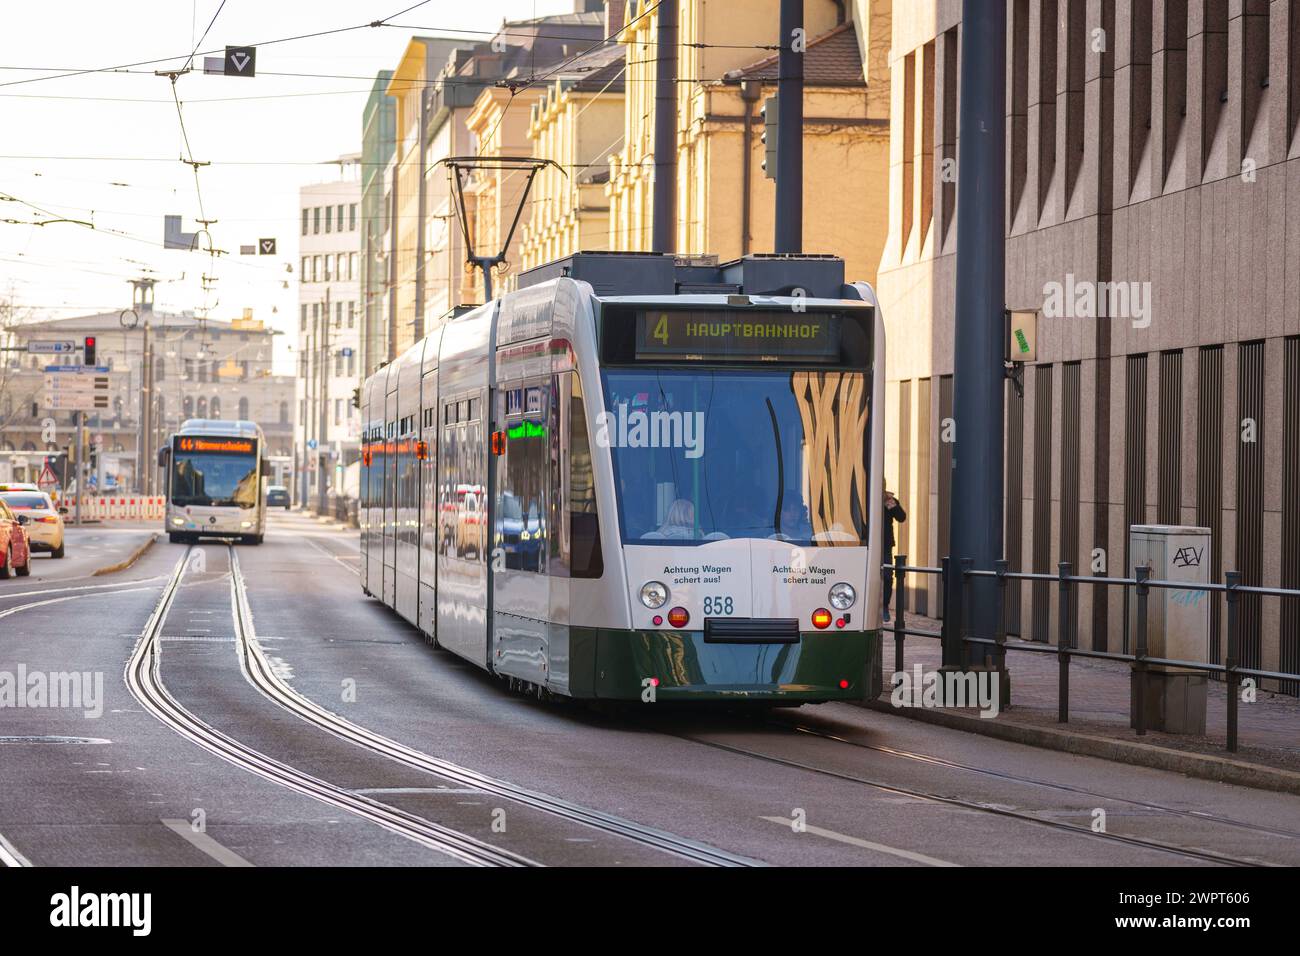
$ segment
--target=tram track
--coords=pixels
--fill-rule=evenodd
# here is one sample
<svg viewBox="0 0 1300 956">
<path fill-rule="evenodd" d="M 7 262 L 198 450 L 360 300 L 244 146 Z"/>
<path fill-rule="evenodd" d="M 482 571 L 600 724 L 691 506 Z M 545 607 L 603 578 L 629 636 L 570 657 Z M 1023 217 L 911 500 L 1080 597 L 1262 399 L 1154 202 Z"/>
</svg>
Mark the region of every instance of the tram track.
<svg viewBox="0 0 1300 956">
<path fill-rule="evenodd" d="M 1235 857 L 1208 850 L 1197 849 L 1129 835 L 1094 830 L 1088 827 L 1050 819 L 1027 812 L 935 792 L 891 784 L 824 767 L 681 733 L 665 732 L 670 736 L 720 751 L 848 782 L 896 796 L 903 796 L 1036 825 L 1082 836 L 1182 857 L 1200 862 L 1233 867 L 1278 866 L 1272 863 Z"/>
<path fill-rule="evenodd" d="M 699 864 L 729 867 L 763 865 L 758 861 L 700 842 L 501 780 L 419 751 L 342 718 L 294 690 L 275 673 L 256 638 L 242 573 L 236 550 L 230 546 L 232 605 L 235 621 L 237 651 L 245 677 L 267 698 L 305 721 L 355 745 L 407 766 L 583 826 Z"/>
<path fill-rule="evenodd" d="M 1293 840 L 1300 839 L 1300 831 L 1247 822 L 1218 814 L 1181 808 L 1103 793 L 1085 788 L 1027 777 L 1004 771 L 994 770 L 917 752 L 857 741 L 798 723 L 773 720 L 768 725 L 893 757 L 1011 782 L 1088 797 L 1162 814 L 1167 814 L 1203 823 L 1210 823 Z"/>
<path fill-rule="evenodd" d="M 162 683 L 160 641 L 163 629 L 180 589 L 194 545 L 190 545 L 178 561 L 126 665 L 124 679 L 132 694 L 154 717 L 200 747 L 238 767 L 284 787 L 350 813 L 419 844 L 472 866 L 538 866 L 535 861 L 334 785 L 274 759 L 218 731 L 177 703 Z"/>
</svg>

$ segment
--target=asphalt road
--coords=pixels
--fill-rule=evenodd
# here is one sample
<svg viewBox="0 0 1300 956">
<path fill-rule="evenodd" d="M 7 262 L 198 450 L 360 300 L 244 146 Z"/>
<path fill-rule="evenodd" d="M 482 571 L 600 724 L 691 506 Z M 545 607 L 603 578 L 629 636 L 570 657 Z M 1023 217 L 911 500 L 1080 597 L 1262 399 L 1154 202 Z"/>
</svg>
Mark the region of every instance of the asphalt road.
<svg viewBox="0 0 1300 956">
<path fill-rule="evenodd" d="M 131 569 L 99 578 L 89 573 L 130 553 L 147 529 L 84 528 L 70 536 L 67 559 L 38 558 L 32 578 L 0 582 L 0 676 L 77 674 L 85 696 L 73 706 L 0 707 L 0 859 L 43 865 L 462 865 L 476 856 L 547 865 L 660 866 L 751 862 L 784 865 L 1211 865 L 1300 863 L 1300 799 L 1006 743 L 840 704 L 781 712 L 766 722 L 733 715 L 642 710 L 620 717 L 523 698 L 465 662 L 427 645 L 416 631 L 358 589 L 356 536 L 295 515 L 276 515 L 263 546 L 231 549 L 214 541 L 191 549 L 161 540 Z"/>
</svg>

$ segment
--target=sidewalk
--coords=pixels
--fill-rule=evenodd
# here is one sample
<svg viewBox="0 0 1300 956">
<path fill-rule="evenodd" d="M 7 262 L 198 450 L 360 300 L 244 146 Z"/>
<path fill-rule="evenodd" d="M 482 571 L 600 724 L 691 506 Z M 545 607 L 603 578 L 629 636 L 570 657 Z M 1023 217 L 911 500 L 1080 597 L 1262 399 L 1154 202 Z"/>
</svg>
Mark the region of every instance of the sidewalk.
<svg viewBox="0 0 1300 956">
<path fill-rule="evenodd" d="M 890 623 L 884 633 L 885 689 L 879 700 L 867 704 L 873 709 L 1027 744 L 1161 768 L 1222 781 L 1300 794 L 1300 699 L 1259 689 L 1255 703 L 1239 703 L 1238 752 L 1226 751 L 1226 682 L 1209 680 L 1205 736 L 1174 735 L 1150 730 L 1141 738 L 1129 726 L 1130 668 L 1123 662 L 1071 657 L 1069 677 L 1069 724 L 1057 723 L 1058 660 L 1055 654 L 1008 650 L 1007 663 L 1011 684 L 1011 706 L 992 718 L 980 718 L 976 709 L 927 709 L 891 706 L 890 695 L 895 643 Z M 940 665 L 939 640 L 907 636 L 904 657 L 908 672 L 918 663 L 928 671 Z M 905 625 L 910 629 L 939 631 L 940 621 L 908 614 Z"/>
</svg>

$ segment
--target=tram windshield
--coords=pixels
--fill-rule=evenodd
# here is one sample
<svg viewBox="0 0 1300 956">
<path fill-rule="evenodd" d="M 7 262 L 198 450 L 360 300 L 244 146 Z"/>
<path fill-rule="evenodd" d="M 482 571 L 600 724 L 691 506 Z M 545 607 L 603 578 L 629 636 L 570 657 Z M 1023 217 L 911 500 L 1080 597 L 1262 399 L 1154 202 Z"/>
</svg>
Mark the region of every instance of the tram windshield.
<svg viewBox="0 0 1300 956">
<path fill-rule="evenodd" d="M 596 421 L 595 440 L 612 450 L 623 540 L 627 543 L 687 545 L 734 538 L 766 538 L 810 546 L 860 546 L 867 541 L 870 412 L 867 377 L 858 371 L 749 371 L 643 368 L 604 371 L 606 410 Z"/>
<path fill-rule="evenodd" d="M 219 439 L 190 439 L 182 437 L 177 440 L 172 456 L 171 503 L 177 506 L 215 506 L 256 508 L 259 498 L 259 469 L 255 443 L 249 440 Z"/>
</svg>

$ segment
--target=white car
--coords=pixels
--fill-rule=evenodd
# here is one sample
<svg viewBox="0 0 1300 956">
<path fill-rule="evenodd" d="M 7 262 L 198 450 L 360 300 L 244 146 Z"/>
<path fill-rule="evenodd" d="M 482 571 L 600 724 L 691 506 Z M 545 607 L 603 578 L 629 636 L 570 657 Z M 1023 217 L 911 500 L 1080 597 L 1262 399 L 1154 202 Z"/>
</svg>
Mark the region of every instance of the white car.
<svg viewBox="0 0 1300 956">
<path fill-rule="evenodd" d="M 63 515 L 68 509 L 55 506 L 48 495 L 38 490 L 0 490 L 0 496 L 25 526 L 32 552 L 48 551 L 54 559 L 64 558 L 65 551 Z M 5 489 L 12 489 L 13 485 L 7 485 Z"/>
</svg>

